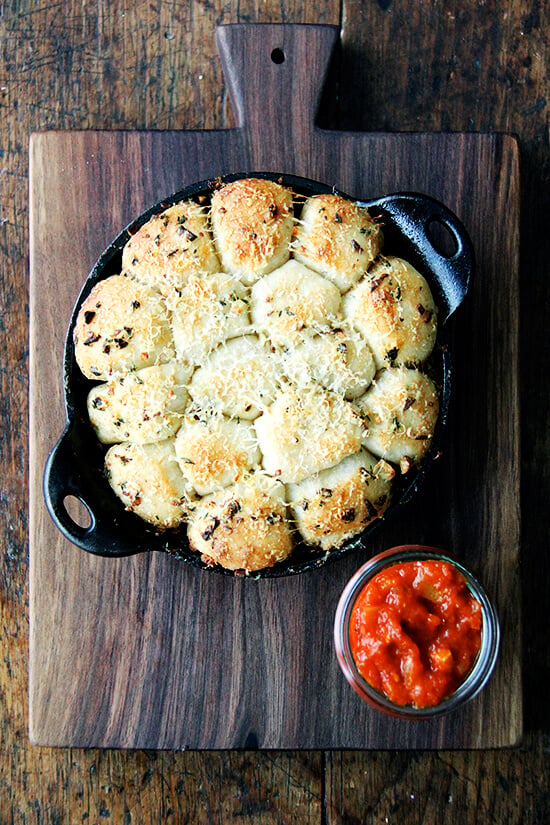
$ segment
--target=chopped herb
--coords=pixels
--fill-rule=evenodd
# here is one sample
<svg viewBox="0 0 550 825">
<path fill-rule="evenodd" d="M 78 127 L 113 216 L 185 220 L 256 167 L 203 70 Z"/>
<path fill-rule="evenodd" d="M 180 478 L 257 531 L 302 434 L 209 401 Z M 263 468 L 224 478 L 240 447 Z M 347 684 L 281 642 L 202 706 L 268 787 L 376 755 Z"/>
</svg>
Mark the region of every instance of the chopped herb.
<svg viewBox="0 0 550 825">
<path fill-rule="evenodd" d="M 179 226 L 177 230 L 177 234 L 183 237 L 192 242 L 197 239 L 197 235 L 187 228 L 183 226 Z"/>
<path fill-rule="evenodd" d="M 220 524 L 219 519 L 214 518 L 211 523 L 201 534 L 201 536 L 204 541 L 209 541 L 212 537 L 214 532 Z"/>
<path fill-rule="evenodd" d="M 95 333 L 91 333 L 84 341 L 83 344 L 87 346 L 91 345 L 99 340 L 101 336 L 100 335 Z"/>
<path fill-rule="evenodd" d="M 88 324 L 92 321 L 96 314 L 95 311 L 91 311 L 89 310 L 84 312 L 84 320 L 86 324 Z"/>
<path fill-rule="evenodd" d="M 391 348 L 393 349 L 388 350 L 386 354 L 385 359 L 390 361 L 391 366 L 394 366 L 395 359 L 396 359 L 399 351 L 397 347 Z"/>
<path fill-rule="evenodd" d="M 384 279 L 388 277 L 388 273 L 384 274 L 378 278 L 373 280 L 372 283 L 370 292 L 371 291 L 372 292 L 376 290 L 384 280 Z"/>
</svg>

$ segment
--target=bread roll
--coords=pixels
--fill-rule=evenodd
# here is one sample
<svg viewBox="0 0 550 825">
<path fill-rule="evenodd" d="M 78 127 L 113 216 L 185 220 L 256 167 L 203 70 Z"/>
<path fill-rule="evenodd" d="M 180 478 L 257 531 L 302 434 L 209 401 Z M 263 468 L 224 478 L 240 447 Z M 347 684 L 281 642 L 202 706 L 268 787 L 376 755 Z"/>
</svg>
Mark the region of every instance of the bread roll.
<svg viewBox="0 0 550 825">
<path fill-rule="evenodd" d="M 177 434 L 175 444 L 176 455 L 183 475 L 200 496 L 206 495 L 236 482 L 251 468 L 259 464 L 260 454 L 253 426 L 249 422 L 230 420 L 219 414 L 196 413 L 186 416 Z"/>
<path fill-rule="evenodd" d="M 244 286 L 232 276 L 222 273 L 215 273 L 204 275 L 191 275 L 186 285 L 172 301 L 172 327 L 177 357 L 200 365 L 218 345 L 227 339 L 243 334 L 249 325 L 249 298 Z"/>
<path fill-rule="evenodd" d="M 173 361 L 168 364 L 156 365 L 127 373 L 91 390 L 88 396 L 88 415 L 100 441 L 106 444 L 128 441 L 142 444 L 163 440 L 174 435 L 180 426 L 189 397 L 186 388 L 192 369 L 184 364 Z"/>
<path fill-rule="evenodd" d="M 289 257 L 291 236 L 294 220 L 292 194 L 290 190 L 273 181 L 250 178 L 228 183 L 213 193 L 211 204 L 211 217 L 215 242 L 225 271 L 236 275 L 247 285 L 254 283 L 259 277 L 282 265 Z"/>
<path fill-rule="evenodd" d="M 422 362 L 428 358 L 435 344 L 437 323 L 435 303 L 428 283 L 414 267 L 400 258 L 390 257 L 378 261 L 357 285 L 344 296 L 343 309 L 345 316 L 364 336 L 373 351 L 378 369 L 386 366 Z"/>
<path fill-rule="evenodd" d="M 313 269 L 332 282 L 344 293 L 357 282 L 380 251 L 382 242 L 381 227 L 372 220 L 366 208 L 360 207 L 354 202 L 335 194 L 320 194 L 309 198 L 305 203 L 301 213 L 300 220 L 295 229 L 292 249 L 296 259 Z"/>
<path fill-rule="evenodd" d="M 361 445 L 362 423 L 350 404 L 336 394 L 314 386 L 301 388 L 288 387 L 279 392 L 272 405 L 254 423 L 263 459 L 263 467 L 271 475 L 285 483 L 298 482 L 313 474 L 336 464 L 345 457 L 358 451 Z"/>
<path fill-rule="evenodd" d="M 307 543 L 319 545 L 326 550 L 339 547 L 348 539 L 359 533 L 370 523 L 381 516 L 390 503 L 392 480 L 396 472 L 386 461 L 378 460 L 364 449 L 346 458 L 335 466 L 295 484 L 288 485 L 287 494 L 299 531 Z"/>
<path fill-rule="evenodd" d="M 110 448 L 106 454 L 105 465 L 110 485 L 127 509 L 160 529 L 176 528 L 187 518 L 192 493 L 182 474 L 176 458 L 173 439 L 168 439 L 157 443 L 140 445 L 129 443 L 118 444 Z"/>
<path fill-rule="evenodd" d="M 372 352 L 360 334 L 352 329 L 341 327 L 333 327 L 323 333 L 312 337 L 305 337 L 300 346 L 288 348 L 283 357 L 283 368 L 289 377 L 298 385 L 316 383 L 349 399 L 362 395 L 371 383 L 376 371 Z"/>
<path fill-rule="evenodd" d="M 439 410 L 439 402 L 437 390 L 430 377 L 416 369 L 402 367 L 383 370 L 366 394 L 356 401 L 356 406 L 366 425 L 363 443 L 373 454 L 400 465 L 402 471 L 405 472 L 425 455 L 431 444 Z"/>
<path fill-rule="evenodd" d="M 188 535 L 190 545 L 209 564 L 218 564 L 228 569 L 251 572 L 267 568 L 287 558 L 293 549 L 292 533 L 287 520 L 283 485 L 256 473 L 245 483 L 239 483 L 201 500 L 194 510 L 189 520 Z"/>
<path fill-rule="evenodd" d="M 280 378 L 278 361 L 254 334 L 229 340 L 212 353 L 203 366 L 196 370 L 189 385 L 189 393 L 200 408 L 210 408 L 240 419 L 254 419 L 273 400 Z"/>
<path fill-rule="evenodd" d="M 180 288 L 186 284 L 191 274 L 219 271 L 220 267 L 204 208 L 192 201 L 182 201 L 153 217 L 138 230 L 129 240 L 123 249 L 122 264 L 123 272 L 145 284 L 156 288 L 165 294 L 170 294 L 174 288 Z"/>
<path fill-rule="evenodd" d="M 74 329 L 75 356 L 82 373 L 89 378 L 106 379 L 115 372 L 141 368 L 157 363 L 164 363 L 173 359 L 175 353 L 169 315 L 164 301 L 158 293 L 122 275 L 113 275 L 96 284 L 81 306 Z"/>
<path fill-rule="evenodd" d="M 292 260 L 265 276 L 251 288 L 251 310 L 253 323 L 257 331 L 265 333 L 272 343 L 285 347 L 293 346 L 302 341 L 307 334 L 313 334 L 320 330 L 329 330 L 331 321 L 339 318 L 340 292 L 332 283 L 296 261 Z"/>
</svg>

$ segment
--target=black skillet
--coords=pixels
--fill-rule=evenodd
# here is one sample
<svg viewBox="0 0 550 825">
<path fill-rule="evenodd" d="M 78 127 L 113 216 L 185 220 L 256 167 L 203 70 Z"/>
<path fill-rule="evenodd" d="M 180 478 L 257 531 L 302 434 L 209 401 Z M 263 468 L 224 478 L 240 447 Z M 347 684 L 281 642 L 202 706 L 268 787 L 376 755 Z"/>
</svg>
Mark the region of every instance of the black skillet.
<svg viewBox="0 0 550 825">
<path fill-rule="evenodd" d="M 234 174 L 191 185 L 150 208 L 123 230 L 101 256 L 89 274 L 74 308 L 65 344 L 64 361 L 64 385 L 67 423 L 64 432 L 48 458 L 44 476 L 44 491 L 47 507 L 56 525 L 65 537 L 85 551 L 104 557 L 122 557 L 154 550 L 166 552 L 195 566 L 232 575 L 236 574 L 219 566 L 209 567 L 189 547 L 184 528 L 177 531 L 159 531 L 125 509 L 110 487 L 103 472 L 104 448 L 98 441 L 88 420 L 86 401 L 92 382 L 83 376 L 75 360 L 73 331 L 81 305 L 97 282 L 121 270 L 122 249 L 130 236 L 154 215 L 183 199 L 208 199 L 216 185 L 244 177 L 260 177 L 278 181 L 302 196 L 336 191 L 327 185 L 295 176 L 267 173 Z M 451 367 L 449 350 L 444 341 L 445 323 L 465 297 L 473 268 L 473 250 L 466 231 L 458 219 L 441 203 L 427 196 L 414 193 L 400 193 L 361 203 L 384 227 L 384 252 L 406 258 L 428 279 L 438 308 L 439 339 L 430 363 L 440 394 L 440 412 L 431 449 L 418 468 L 398 478 L 386 519 L 416 493 L 440 447 L 449 407 Z M 349 553 L 364 543 L 381 524 L 379 519 L 366 527 L 364 531 L 330 553 L 298 544 L 290 558 L 270 568 L 251 574 L 255 578 L 278 577 L 312 570 Z M 89 525 L 81 526 L 70 514 L 65 504 L 71 496 L 78 499 L 89 513 Z M 441 228 L 453 250 L 443 251 L 441 240 L 435 241 L 436 230 Z"/>
</svg>

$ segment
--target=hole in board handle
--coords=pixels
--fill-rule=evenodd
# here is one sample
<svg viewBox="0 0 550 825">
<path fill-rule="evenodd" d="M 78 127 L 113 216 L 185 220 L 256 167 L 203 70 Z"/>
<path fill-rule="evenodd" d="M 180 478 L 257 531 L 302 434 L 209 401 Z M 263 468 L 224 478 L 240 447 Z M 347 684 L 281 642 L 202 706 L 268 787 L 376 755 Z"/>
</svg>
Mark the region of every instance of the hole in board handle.
<svg viewBox="0 0 550 825">
<path fill-rule="evenodd" d="M 426 225 L 426 233 L 429 240 L 432 245 L 437 252 L 444 257 L 451 258 L 457 253 L 459 246 L 455 235 L 452 230 L 444 221 L 436 216 L 428 221 Z"/>
<path fill-rule="evenodd" d="M 284 63 L 285 59 L 285 55 L 284 51 L 280 48 L 274 48 L 271 53 L 271 58 L 272 62 L 278 65 Z"/>
<path fill-rule="evenodd" d="M 73 495 L 67 495 L 63 500 L 63 505 L 68 515 L 77 526 L 85 530 L 89 529 L 93 525 L 93 520 L 91 512 L 86 504 L 80 499 Z"/>
</svg>

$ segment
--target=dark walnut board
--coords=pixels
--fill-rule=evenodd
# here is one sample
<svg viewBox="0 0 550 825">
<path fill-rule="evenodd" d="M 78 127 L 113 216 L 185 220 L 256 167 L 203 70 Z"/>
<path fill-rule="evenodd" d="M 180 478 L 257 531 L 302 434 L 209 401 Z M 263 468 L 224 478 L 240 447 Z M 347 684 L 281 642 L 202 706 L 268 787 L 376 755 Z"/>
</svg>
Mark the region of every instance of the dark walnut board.
<svg viewBox="0 0 550 825">
<path fill-rule="evenodd" d="M 211 132 L 74 132 L 37 134 L 31 140 L 30 416 L 30 737 L 36 745 L 179 749 L 272 748 L 474 748 L 515 744 L 522 732 L 520 652 L 518 358 L 518 159 L 515 139 L 505 135 L 447 134 L 371 134 L 322 131 L 313 121 L 337 31 L 329 27 L 224 26 L 218 33 L 219 49 L 236 112 L 237 128 Z M 199 570 L 157 552 L 114 561 L 91 556 L 62 539 L 46 512 L 41 487 L 45 459 L 64 427 L 62 352 L 71 310 L 89 270 L 104 247 L 134 215 L 189 183 L 231 171 L 283 171 L 314 178 L 366 199 L 401 190 L 424 192 L 445 202 L 466 224 L 476 248 L 477 270 L 469 296 L 450 323 L 455 367 L 451 414 L 445 448 L 416 499 L 384 524 L 365 549 L 317 571 L 283 579 L 252 581 Z M 445 547 L 482 579 L 497 603 L 502 629 L 501 655 L 494 677 L 485 691 L 463 710 L 433 722 L 403 723 L 371 711 L 348 686 L 338 668 L 332 645 L 332 622 L 338 598 L 348 578 L 373 552 L 408 541 Z M 270 59 L 274 47 L 285 51 L 283 64 Z"/>
</svg>

